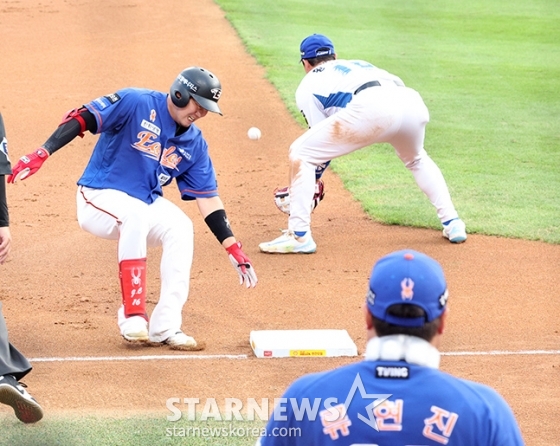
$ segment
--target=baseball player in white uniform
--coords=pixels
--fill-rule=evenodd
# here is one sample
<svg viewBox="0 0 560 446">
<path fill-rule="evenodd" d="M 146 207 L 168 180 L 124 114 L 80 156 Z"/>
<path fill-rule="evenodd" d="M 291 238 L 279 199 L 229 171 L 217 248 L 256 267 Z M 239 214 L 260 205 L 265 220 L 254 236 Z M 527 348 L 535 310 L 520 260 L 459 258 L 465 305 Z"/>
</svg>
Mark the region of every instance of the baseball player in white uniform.
<svg viewBox="0 0 560 446">
<path fill-rule="evenodd" d="M 316 192 L 316 183 L 331 160 L 376 143 L 390 143 L 394 148 L 397 155 L 412 173 L 416 182 L 432 203 L 443 226 L 443 236 L 453 243 L 465 242 L 467 236 L 464 222 L 460 219 L 451 199 L 445 180 L 440 170 L 424 149 L 425 128 L 429 120 L 429 112 L 418 92 L 405 86 L 400 78 L 365 61 L 337 59 L 333 43 L 328 37 L 314 33 L 303 40 L 300 47 L 302 64 L 306 74 L 296 92 L 296 101 L 309 126 L 308 130 L 291 144 L 289 155 L 290 171 L 289 201 L 290 205 L 288 227 L 279 238 L 259 245 L 260 250 L 267 253 L 312 253 L 316 251 L 316 244 L 312 237 L 310 225 L 313 199 Z"/>
</svg>

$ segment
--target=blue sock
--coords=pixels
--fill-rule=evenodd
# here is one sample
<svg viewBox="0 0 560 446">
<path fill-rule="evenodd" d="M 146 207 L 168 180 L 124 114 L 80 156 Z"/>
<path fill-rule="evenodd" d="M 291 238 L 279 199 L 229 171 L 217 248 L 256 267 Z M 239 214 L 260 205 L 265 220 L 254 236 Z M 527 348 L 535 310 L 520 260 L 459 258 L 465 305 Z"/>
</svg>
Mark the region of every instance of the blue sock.
<svg viewBox="0 0 560 446">
<path fill-rule="evenodd" d="M 308 232 L 306 231 L 294 231 L 294 233 L 297 237 L 301 237 L 305 235 Z"/>
<path fill-rule="evenodd" d="M 451 222 L 458 219 L 459 218 L 456 218 L 452 219 L 442 223 L 445 227 L 446 226 Z"/>
</svg>

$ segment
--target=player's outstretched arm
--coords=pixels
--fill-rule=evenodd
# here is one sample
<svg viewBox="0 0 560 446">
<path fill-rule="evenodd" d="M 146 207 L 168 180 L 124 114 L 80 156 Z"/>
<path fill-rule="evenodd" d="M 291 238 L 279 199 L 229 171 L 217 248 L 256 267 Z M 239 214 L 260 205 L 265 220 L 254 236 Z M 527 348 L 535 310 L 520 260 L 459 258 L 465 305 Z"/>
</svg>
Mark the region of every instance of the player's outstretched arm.
<svg viewBox="0 0 560 446">
<path fill-rule="evenodd" d="M 18 161 L 12 169 L 12 174 L 8 177 L 7 182 L 11 183 L 28 178 L 37 172 L 50 155 L 70 142 L 78 136 L 83 137 L 85 129 L 94 134 L 97 130 L 97 123 L 94 116 L 86 108 L 82 108 L 72 110 L 66 113 L 57 129 L 44 144 L 33 152 L 22 157 Z"/>
<path fill-rule="evenodd" d="M 258 281 L 257 276 L 251 261 L 243 251 L 241 242 L 236 240 L 231 229 L 229 221 L 226 215 L 222 201 L 218 196 L 207 198 L 197 198 L 197 203 L 199 210 L 207 225 L 225 249 L 229 257 L 232 264 L 237 271 L 239 276 L 240 284 L 245 284 L 247 288 L 251 287 L 255 287 Z"/>
</svg>

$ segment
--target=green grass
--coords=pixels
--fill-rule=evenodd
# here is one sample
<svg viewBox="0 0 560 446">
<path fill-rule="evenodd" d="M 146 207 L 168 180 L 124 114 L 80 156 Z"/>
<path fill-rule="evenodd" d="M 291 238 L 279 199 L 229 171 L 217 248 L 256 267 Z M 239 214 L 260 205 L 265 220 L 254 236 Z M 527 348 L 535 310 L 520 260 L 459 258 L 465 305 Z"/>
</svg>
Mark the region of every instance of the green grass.
<svg viewBox="0 0 560 446">
<path fill-rule="evenodd" d="M 80 418 L 68 417 L 48 417 L 33 425 L 22 424 L 15 417 L 0 416 L 0 446 L 148 446 L 181 445 L 197 446 L 208 445 L 231 446 L 254 445 L 265 424 L 260 421 L 216 421 L 211 419 L 207 421 L 186 421 L 182 419 L 175 422 L 167 421 L 165 416 L 158 417 L 138 416 L 114 419 L 93 416 Z"/>
<path fill-rule="evenodd" d="M 250 52 L 266 70 L 268 79 L 277 87 L 288 108 L 303 128 L 304 124 L 295 105 L 294 93 L 304 73 L 299 63 L 299 43 L 307 35 L 316 32 L 326 34 L 333 39 L 339 57 L 365 59 L 400 76 L 407 84 L 421 93 L 430 111 L 431 121 L 427 128 L 425 147 L 444 173 L 455 204 L 470 232 L 560 243 L 560 33 L 558 29 L 560 11 L 555 0 L 513 1 L 505 3 L 497 0 L 451 1 L 398 0 L 391 2 L 348 0 L 343 8 L 334 0 L 317 0 L 305 2 L 281 0 L 217 0 Z M 439 222 L 432 207 L 388 145 L 377 145 L 335 160 L 331 166 L 373 219 L 383 223 L 438 228 Z"/>
</svg>

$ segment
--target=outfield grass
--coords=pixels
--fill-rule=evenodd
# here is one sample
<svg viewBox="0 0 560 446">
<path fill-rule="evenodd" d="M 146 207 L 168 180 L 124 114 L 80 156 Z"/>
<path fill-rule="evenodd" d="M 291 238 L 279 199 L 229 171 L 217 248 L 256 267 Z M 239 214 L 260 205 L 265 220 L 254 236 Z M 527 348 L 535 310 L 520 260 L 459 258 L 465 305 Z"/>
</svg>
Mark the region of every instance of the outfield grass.
<svg viewBox="0 0 560 446">
<path fill-rule="evenodd" d="M 511 1 L 506 5 L 500 0 L 448 1 L 397 0 L 390 2 L 348 0 L 343 8 L 335 0 L 315 0 L 304 2 L 292 0 L 217 0 L 250 52 L 267 71 L 268 78 L 278 89 L 287 106 L 303 128 L 304 124 L 295 105 L 294 92 L 304 73 L 299 63 L 299 42 L 313 32 L 328 34 L 333 40 L 339 57 L 365 59 L 400 76 L 407 84 L 421 93 L 431 113 L 425 146 L 446 177 L 455 204 L 470 232 L 560 243 L 560 36 L 558 29 L 560 11 L 555 0 Z M 441 227 L 433 209 L 389 145 L 376 145 L 334 161 L 332 168 L 373 219 L 384 223 L 436 228 Z"/>
</svg>

